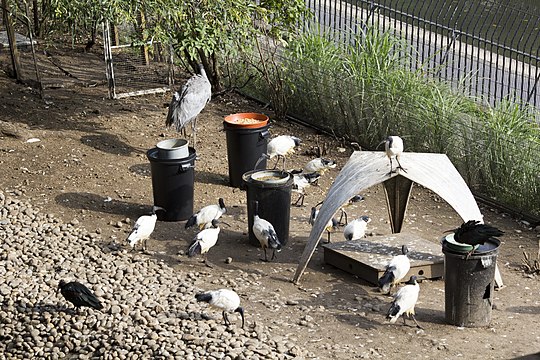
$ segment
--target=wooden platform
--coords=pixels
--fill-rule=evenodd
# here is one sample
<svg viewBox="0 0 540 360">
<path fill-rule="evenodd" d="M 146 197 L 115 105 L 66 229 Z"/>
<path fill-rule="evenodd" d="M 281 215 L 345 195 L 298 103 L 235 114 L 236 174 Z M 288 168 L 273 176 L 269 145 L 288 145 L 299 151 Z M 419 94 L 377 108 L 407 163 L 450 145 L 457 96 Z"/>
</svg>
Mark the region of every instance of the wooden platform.
<svg viewBox="0 0 540 360">
<path fill-rule="evenodd" d="M 387 264 L 393 256 L 401 254 L 401 245 L 406 245 L 409 250 L 409 257 L 411 261 L 411 268 L 404 281 L 408 280 L 411 275 L 421 275 L 429 279 L 440 278 L 444 276 L 444 259 L 440 244 L 434 243 L 410 234 L 402 233 L 369 237 L 362 240 L 347 241 L 323 245 L 324 251 L 324 259 L 326 263 L 353 274 L 373 284 L 377 284 L 378 279 L 384 272 Z"/>
</svg>

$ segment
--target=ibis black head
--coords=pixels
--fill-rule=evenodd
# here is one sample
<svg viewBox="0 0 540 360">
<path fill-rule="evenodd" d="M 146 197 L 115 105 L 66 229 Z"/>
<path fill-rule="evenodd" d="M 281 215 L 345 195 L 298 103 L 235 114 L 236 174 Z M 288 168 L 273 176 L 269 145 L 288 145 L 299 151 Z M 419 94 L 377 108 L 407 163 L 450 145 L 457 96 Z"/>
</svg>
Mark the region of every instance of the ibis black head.
<svg viewBox="0 0 540 360">
<path fill-rule="evenodd" d="M 365 216 L 362 216 L 359 218 L 367 223 L 369 223 L 371 220 L 368 216 L 364 215 Z"/>
<path fill-rule="evenodd" d="M 234 311 L 240 313 L 242 320 L 242 328 L 244 328 L 244 324 L 245 320 L 244 315 L 244 309 L 241 307 L 239 307 Z"/>
<path fill-rule="evenodd" d="M 291 136 L 291 137 L 293 140 L 295 144 L 295 146 L 299 146 L 301 143 L 301 139 L 297 137 Z"/>
<path fill-rule="evenodd" d="M 409 251 L 406 245 L 402 245 L 402 253 L 403 255 L 407 255 Z"/>
<path fill-rule="evenodd" d="M 225 209 L 226 207 L 224 201 L 224 199 L 223 198 L 219 198 L 218 201 L 219 205 L 221 209 Z"/>
<path fill-rule="evenodd" d="M 364 197 L 361 195 L 357 195 L 353 196 L 353 197 L 349 199 L 349 203 L 351 203 L 351 204 L 359 202 L 364 200 Z"/>
<path fill-rule="evenodd" d="M 157 211 L 162 211 L 166 212 L 166 209 L 162 207 L 154 205 L 152 208 L 152 214 L 156 214 Z"/>
<path fill-rule="evenodd" d="M 63 280 L 59 280 L 61 281 L 59 282 L 57 291 L 61 290 L 66 284 L 67 283 Z"/>
<path fill-rule="evenodd" d="M 417 279 L 418 277 L 416 275 L 412 275 L 410 278 L 405 284 L 414 285 L 418 284 L 417 283 Z"/>
<path fill-rule="evenodd" d="M 211 222 L 211 224 L 213 228 L 217 228 L 219 225 L 220 221 L 217 219 L 213 219 Z"/>
</svg>

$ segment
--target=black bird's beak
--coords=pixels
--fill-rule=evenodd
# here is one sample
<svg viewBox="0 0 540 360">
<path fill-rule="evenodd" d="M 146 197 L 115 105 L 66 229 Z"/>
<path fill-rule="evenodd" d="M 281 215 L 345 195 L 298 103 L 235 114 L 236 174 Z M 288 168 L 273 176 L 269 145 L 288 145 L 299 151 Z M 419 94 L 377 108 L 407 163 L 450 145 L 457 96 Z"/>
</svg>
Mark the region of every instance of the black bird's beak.
<svg viewBox="0 0 540 360">
<path fill-rule="evenodd" d="M 376 149 L 380 147 L 381 145 L 385 144 L 386 140 L 385 140 L 381 142 L 377 145 Z"/>
<path fill-rule="evenodd" d="M 452 230 L 447 230 L 442 233 L 449 233 L 454 232 L 458 229 L 450 229 Z"/>
<path fill-rule="evenodd" d="M 227 227 L 231 227 L 231 225 L 225 222 L 221 221 L 220 220 L 219 224 L 223 224 L 229 226 Z"/>
<path fill-rule="evenodd" d="M 238 307 L 235 311 L 235 312 L 239 312 L 241 316 L 242 320 L 242 330 L 244 327 L 245 320 L 244 315 L 244 309 L 242 307 Z"/>
</svg>

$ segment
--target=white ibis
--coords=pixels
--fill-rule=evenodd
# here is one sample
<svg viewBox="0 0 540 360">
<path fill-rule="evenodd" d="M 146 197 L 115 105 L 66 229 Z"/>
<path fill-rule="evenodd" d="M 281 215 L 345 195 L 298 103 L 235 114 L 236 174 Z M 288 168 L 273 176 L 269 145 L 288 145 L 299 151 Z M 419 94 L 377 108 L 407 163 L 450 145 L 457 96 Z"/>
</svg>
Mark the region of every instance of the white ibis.
<svg viewBox="0 0 540 360">
<path fill-rule="evenodd" d="M 403 152 L 404 148 L 403 141 L 399 136 L 388 136 L 387 139 L 380 143 L 378 146 L 385 144 L 385 150 L 386 154 L 390 161 L 390 170 L 389 175 L 397 171 L 397 169 L 402 169 L 405 173 L 406 171 L 401 165 L 399 160 L 400 156 Z M 394 157 L 399 165 L 394 171 L 392 161 Z"/>
<path fill-rule="evenodd" d="M 195 297 L 197 301 L 202 302 L 207 302 L 212 306 L 221 310 L 224 319 L 225 325 L 229 325 L 230 321 L 228 320 L 227 313 L 231 313 L 236 312 L 240 313 L 242 320 L 242 328 L 244 328 L 244 309 L 240 305 L 240 298 L 236 292 L 232 290 L 228 289 L 218 289 L 220 290 L 215 290 L 196 294 Z"/>
<path fill-rule="evenodd" d="M 223 198 L 219 198 L 218 204 L 209 205 L 204 207 L 198 212 L 192 215 L 188 220 L 185 225 L 186 229 L 192 226 L 197 225 L 200 230 L 211 227 L 212 225 L 212 220 L 219 219 L 222 215 L 226 213 L 226 207 Z"/>
<path fill-rule="evenodd" d="M 282 245 L 278 238 L 274 228 L 272 224 L 266 220 L 259 217 L 258 212 L 258 201 L 255 201 L 254 212 L 254 217 L 252 230 L 255 236 L 259 241 L 261 246 L 264 251 L 265 256 L 264 261 L 268 262 L 266 248 L 272 249 L 272 255 L 271 260 L 274 260 L 275 256 L 275 251 L 280 252 L 282 248 Z"/>
<path fill-rule="evenodd" d="M 337 165 L 334 161 L 323 158 L 316 158 L 311 160 L 304 166 L 303 171 L 305 173 L 312 173 L 316 172 L 322 174 L 320 175 L 324 175 L 324 174 L 327 170 L 335 168 Z"/>
<path fill-rule="evenodd" d="M 143 215 L 138 218 L 134 225 L 130 234 L 127 239 L 128 242 L 132 249 L 134 250 L 137 244 L 141 241 L 143 250 L 146 250 L 146 243 L 149 238 L 153 232 L 155 228 L 157 218 L 156 211 L 165 211 L 165 209 L 161 207 L 157 206 L 153 206 L 151 215 Z"/>
<path fill-rule="evenodd" d="M 327 232 L 327 242 L 330 243 L 331 241 L 331 233 L 335 231 L 336 231 L 339 226 L 339 222 L 336 218 L 332 217 L 328 222 L 325 227 L 325 231 Z M 312 225 L 313 226 L 318 215 L 319 211 L 318 206 L 322 204 L 322 201 L 315 206 L 311 208 L 311 213 L 308 221 L 310 225 Z"/>
<path fill-rule="evenodd" d="M 255 169 L 259 162 L 264 158 L 273 159 L 271 158 L 277 157 L 274 169 L 277 167 L 280 157 L 283 162 L 283 169 L 285 169 L 285 159 L 287 155 L 294 153 L 294 148 L 300 145 L 302 139 L 292 136 L 286 135 L 282 135 L 274 138 L 270 140 L 267 146 L 267 153 L 262 155 L 255 166 Z"/>
<path fill-rule="evenodd" d="M 410 261 L 408 257 L 408 249 L 406 245 L 403 245 L 401 250 L 402 254 L 394 256 L 389 262 L 386 267 L 385 272 L 378 281 L 379 287 L 382 293 L 389 294 L 393 286 L 395 286 L 406 276 L 410 269 Z"/>
<path fill-rule="evenodd" d="M 203 230 L 198 233 L 191 243 L 188 249 L 188 257 L 193 257 L 199 255 L 204 255 L 204 262 L 207 266 L 211 267 L 207 260 L 207 256 L 208 252 L 217 242 L 220 231 L 220 227 L 218 226 L 219 220 L 214 218 L 211 223 L 211 227 Z"/>
<path fill-rule="evenodd" d="M 367 225 L 371 220 L 369 217 L 364 215 L 359 218 L 352 221 L 345 226 L 343 234 L 345 239 L 350 241 L 353 240 L 357 240 L 365 237 Z"/>
<path fill-rule="evenodd" d="M 322 176 L 318 173 L 303 173 L 299 174 L 293 174 L 293 184 L 292 191 L 300 194 L 299 197 L 294 204 L 296 206 L 303 206 L 305 195 L 305 189 L 315 182 Z"/>
<path fill-rule="evenodd" d="M 389 309 L 386 317 L 391 323 L 395 323 L 400 316 L 405 314 L 406 315 L 412 317 L 417 327 L 423 329 L 416 320 L 415 317 L 415 312 L 414 308 L 418 300 L 420 287 L 417 281 L 417 277 L 413 275 L 405 284 L 406 285 L 399 289 L 395 296 L 390 308 Z M 404 326 L 406 324 L 405 316 L 403 317 Z"/>
</svg>

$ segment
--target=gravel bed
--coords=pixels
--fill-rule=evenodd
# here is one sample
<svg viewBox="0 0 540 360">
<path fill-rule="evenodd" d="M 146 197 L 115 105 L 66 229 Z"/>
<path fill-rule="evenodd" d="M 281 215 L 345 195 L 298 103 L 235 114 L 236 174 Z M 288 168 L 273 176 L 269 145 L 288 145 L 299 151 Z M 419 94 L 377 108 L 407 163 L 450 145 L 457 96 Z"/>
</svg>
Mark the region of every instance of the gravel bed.
<svg viewBox="0 0 540 360">
<path fill-rule="evenodd" d="M 80 227 L 77 220 L 66 223 L 15 196 L 0 194 L 0 359 L 60 358 L 147 359 L 283 359 L 308 356 L 299 346 L 289 339 L 272 339 L 268 328 L 250 319 L 247 311 L 246 328 L 241 330 L 238 314 L 230 315 L 233 324 L 226 327 L 219 312 L 195 301 L 194 293 L 203 290 L 194 285 L 201 273 L 176 270 L 164 263 L 137 253 L 129 253 L 122 249 L 113 249 L 102 240 L 99 234 L 91 233 Z M 77 312 L 56 290 L 61 279 L 81 281 L 100 298 L 105 308 L 101 311 L 85 308 Z M 242 290 L 258 280 L 240 270 L 233 273 L 236 278 L 226 280 L 222 284 L 242 284 Z"/>
</svg>

